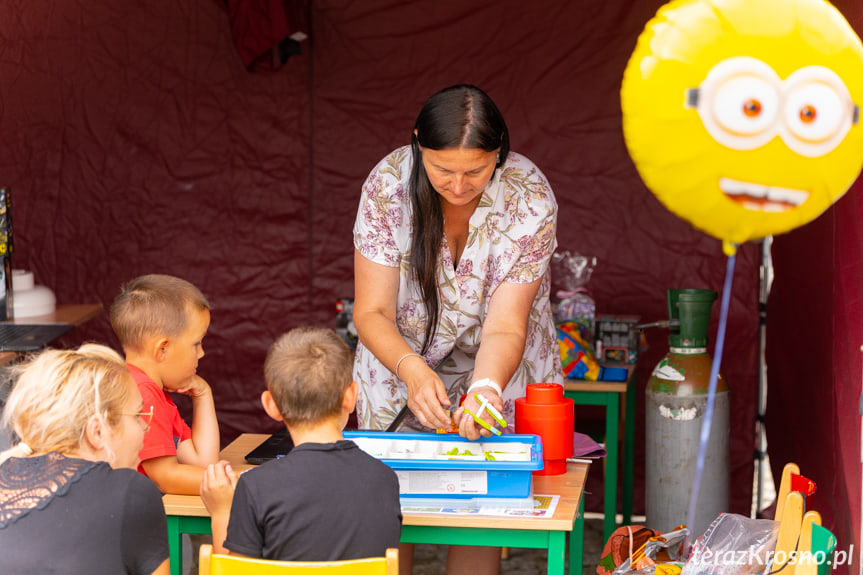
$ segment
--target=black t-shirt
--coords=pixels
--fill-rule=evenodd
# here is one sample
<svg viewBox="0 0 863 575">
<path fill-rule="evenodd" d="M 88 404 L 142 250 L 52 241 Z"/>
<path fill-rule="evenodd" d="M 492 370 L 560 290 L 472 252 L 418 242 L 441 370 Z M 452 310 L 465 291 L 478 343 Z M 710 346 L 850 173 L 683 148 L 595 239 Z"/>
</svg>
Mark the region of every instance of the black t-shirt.
<svg viewBox="0 0 863 575">
<path fill-rule="evenodd" d="M 394 471 L 386 465 L 363 452 L 350 440 L 327 444 L 309 443 L 298 445 L 285 457 L 268 462 L 241 475 L 234 495 L 225 546 L 232 551 L 254 557 L 279 560 L 312 561 L 339 560 L 383 556 L 388 547 L 398 547 L 401 531 L 398 479 Z"/>
<path fill-rule="evenodd" d="M 167 525 L 160 492 L 149 479 L 130 469 L 113 469 L 105 462 L 92 462 L 69 458 L 53 453 L 35 458 L 9 458 L 0 467 L 0 574 L 150 574 L 168 558 Z M 41 485 L 50 485 L 51 473 L 56 473 L 61 487 L 34 490 L 27 485 L 26 478 L 33 476 L 43 461 L 54 470 L 42 475 Z M 23 498 L 39 502 L 35 508 Z M 14 492 L 22 495 L 8 497 Z"/>
</svg>

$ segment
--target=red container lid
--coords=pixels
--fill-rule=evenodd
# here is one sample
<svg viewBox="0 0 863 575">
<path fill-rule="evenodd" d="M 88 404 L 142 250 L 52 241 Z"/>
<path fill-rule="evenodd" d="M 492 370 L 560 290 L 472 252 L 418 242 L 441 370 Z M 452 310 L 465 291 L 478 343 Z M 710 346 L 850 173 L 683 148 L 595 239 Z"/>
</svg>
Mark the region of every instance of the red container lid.
<svg viewBox="0 0 863 575">
<path fill-rule="evenodd" d="M 525 400 L 529 403 L 534 404 L 555 404 L 562 403 L 564 399 L 563 386 L 553 383 L 536 383 L 527 385 Z"/>
</svg>

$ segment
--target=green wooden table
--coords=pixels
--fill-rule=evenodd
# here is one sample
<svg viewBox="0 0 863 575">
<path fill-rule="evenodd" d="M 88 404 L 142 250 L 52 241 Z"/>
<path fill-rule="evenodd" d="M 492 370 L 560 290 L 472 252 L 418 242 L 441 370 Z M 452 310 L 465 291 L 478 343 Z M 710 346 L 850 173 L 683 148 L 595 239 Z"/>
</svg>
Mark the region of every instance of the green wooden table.
<svg viewBox="0 0 863 575">
<path fill-rule="evenodd" d="M 626 382 L 594 382 L 582 380 L 564 380 L 564 396 L 573 399 L 576 405 L 591 405 L 604 406 L 606 410 L 605 445 L 607 452 L 604 477 L 604 540 L 608 540 L 616 525 L 619 450 L 620 402 L 625 404 L 623 450 L 622 525 L 631 524 L 632 508 L 634 460 L 634 433 L 636 396 L 635 389 L 637 379 L 635 366 L 628 366 L 628 376 Z"/>
<path fill-rule="evenodd" d="M 554 476 L 533 476 L 533 492 L 539 494 L 560 496 L 554 516 L 550 518 L 526 517 L 484 517 L 472 515 L 454 515 L 405 513 L 403 521 L 401 541 L 407 543 L 450 544 L 548 549 L 548 575 L 563 575 L 568 553 L 570 575 L 581 575 L 583 559 L 583 495 L 589 464 L 570 462 L 566 474 Z M 199 496 L 163 495 L 163 501 L 167 516 L 171 575 L 182 575 L 182 534 L 187 533 L 197 534 L 210 533 L 210 519 Z M 228 460 L 237 472 L 249 467 L 243 460 L 244 455 L 269 436 L 258 434 L 244 434 L 222 451 L 221 458 Z"/>
</svg>

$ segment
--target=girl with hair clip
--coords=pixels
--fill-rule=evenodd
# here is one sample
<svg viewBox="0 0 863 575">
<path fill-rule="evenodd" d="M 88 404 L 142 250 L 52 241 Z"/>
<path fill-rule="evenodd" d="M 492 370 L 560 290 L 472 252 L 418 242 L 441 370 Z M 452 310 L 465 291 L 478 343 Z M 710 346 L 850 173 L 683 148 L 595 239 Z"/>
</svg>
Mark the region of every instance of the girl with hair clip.
<svg viewBox="0 0 863 575">
<path fill-rule="evenodd" d="M 135 470 L 144 435 L 153 411 L 143 406 L 140 394 L 121 357 L 110 348 L 89 343 L 76 350 L 46 350 L 17 369 L 17 379 L 4 410 L 4 422 L 20 442 L 0 455 L 0 564 L 0 573 L 98 573 L 163 574 L 169 573 L 166 519 L 159 491 L 152 482 Z"/>
<path fill-rule="evenodd" d="M 411 135 L 411 145 L 399 148 L 383 159 L 371 172 L 364 185 L 354 229 L 355 295 L 353 318 L 359 337 L 353 376 L 359 384 L 358 416 L 361 428 L 426 431 L 456 428 L 461 435 L 472 440 L 496 431 L 513 431 L 515 399 L 524 396 L 527 384 L 538 382 L 563 382 L 557 338 L 550 306 L 548 264 L 556 245 L 557 202 L 545 177 L 529 159 L 510 151 L 509 133 L 502 115 L 490 97 L 473 85 L 454 85 L 433 95 L 420 110 Z M 488 561 L 478 561 L 479 548 L 451 548 L 447 572 L 496 573 L 499 568 L 499 548 L 486 548 Z M 494 407 L 503 417 L 495 417 L 480 405 Z M 400 564 L 411 565 L 402 559 L 413 549 L 401 549 Z M 496 430 L 503 420 L 508 427 Z"/>
</svg>

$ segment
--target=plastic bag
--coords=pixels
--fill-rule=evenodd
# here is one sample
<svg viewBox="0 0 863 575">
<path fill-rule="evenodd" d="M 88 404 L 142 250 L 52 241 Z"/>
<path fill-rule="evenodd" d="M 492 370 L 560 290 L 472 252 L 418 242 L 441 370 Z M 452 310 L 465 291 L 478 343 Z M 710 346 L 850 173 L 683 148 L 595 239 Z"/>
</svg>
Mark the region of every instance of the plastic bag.
<svg viewBox="0 0 863 575">
<path fill-rule="evenodd" d="M 627 525 L 615 529 L 606 542 L 601 553 L 601 558 L 596 570 L 597 575 L 609 575 L 620 565 L 629 558 L 630 554 L 643 545 L 649 538 L 659 535 L 659 532 L 641 525 Z"/>
<path fill-rule="evenodd" d="M 561 287 L 556 294 L 559 299 L 555 313 L 555 323 L 573 321 L 579 328 L 582 339 L 592 346 L 595 321 L 596 307 L 595 302 L 586 287 L 597 261 L 595 257 L 584 256 L 577 253 L 572 253 L 565 251 L 553 253 L 551 264 L 553 280 Z"/>
<path fill-rule="evenodd" d="M 765 519 L 751 519 L 742 515 L 723 513 L 716 518 L 693 546 L 688 560 L 683 568 L 682 575 L 737 575 L 758 574 L 764 572 L 770 561 L 778 536 L 779 522 Z"/>
<path fill-rule="evenodd" d="M 650 538 L 637 550 L 613 571 L 613 575 L 645 575 L 653 573 L 657 570 L 658 565 L 677 562 L 672 570 L 676 571 L 682 559 L 683 544 L 690 534 L 690 530 L 686 527 L 681 525 L 673 531 Z"/>
</svg>

